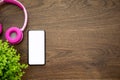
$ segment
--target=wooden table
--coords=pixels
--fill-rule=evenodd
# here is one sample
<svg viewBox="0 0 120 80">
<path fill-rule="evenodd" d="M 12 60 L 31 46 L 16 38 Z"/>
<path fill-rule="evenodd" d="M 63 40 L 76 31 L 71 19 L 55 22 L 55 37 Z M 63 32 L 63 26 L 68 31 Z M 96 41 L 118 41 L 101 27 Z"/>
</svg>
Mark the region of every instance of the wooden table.
<svg viewBox="0 0 120 80">
<path fill-rule="evenodd" d="M 26 70 L 22 80 L 77 80 L 100 79 L 116 80 L 116 79 L 120 80 L 120 0 L 18 0 L 20 1 L 25 5 L 28 11 L 29 16 L 29 20 L 27 28 L 24 33 L 24 38 L 23 42 L 18 45 L 14 46 L 21 54 L 21 63 L 27 63 L 28 58 L 27 53 L 28 55 L 28 45 L 27 34 L 28 30 L 45 30 L 46 32 L 46 65 L 44 66 L 31 66 Z M 23 23 L 24 15 L 23 17 L 23 12 L 18 8 L 12 5 L 6 5 L 6 4 L 0 7 L 0 22 L 4 24 L 4 32 L 9 27 L 15 25 L 20 27 Z M 1 39 L 5 40 L 3 34 L 0 38 Z"/>
</svg>

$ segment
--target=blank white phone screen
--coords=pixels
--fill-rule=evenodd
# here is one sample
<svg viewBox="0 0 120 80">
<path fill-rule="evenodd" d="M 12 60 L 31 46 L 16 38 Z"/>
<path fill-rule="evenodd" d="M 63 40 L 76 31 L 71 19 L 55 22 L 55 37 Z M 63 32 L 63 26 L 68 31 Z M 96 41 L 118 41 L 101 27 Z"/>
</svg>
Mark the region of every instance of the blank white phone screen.
<svg viewBox="0 0 120 80">
<path fill-rule="evenodd" d="M 28 38 L 29 42 L 28 40 L 28 46 L 29 50 L 28 53 L 29 61 L 29 65 L 44 65 L 45 63 L 45 31 L 39 30 L 32 30 L 28 32 Z"/>
</svg>

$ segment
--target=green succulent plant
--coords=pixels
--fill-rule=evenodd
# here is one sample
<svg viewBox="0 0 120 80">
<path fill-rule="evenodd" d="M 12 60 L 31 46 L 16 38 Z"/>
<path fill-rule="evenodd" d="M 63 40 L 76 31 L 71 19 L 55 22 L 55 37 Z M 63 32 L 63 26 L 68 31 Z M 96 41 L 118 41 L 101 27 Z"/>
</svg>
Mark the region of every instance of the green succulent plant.
<svg viewBox="0 0 120 80">
<path fill-rule="evenodd" d="M 21 80 L 21 78 L 23 75 L 24 74 L 23 69 L 25 69 L 29 66 L 26 64 L 22 64 L 18 61 L 20 61 L 20 54 L 16 52 L 18 51 L 12 46 L 11 47 L 7 41 L 6 42 L 2 42 L 2 40 L 0 40 L 0 80 Z"/>
</svg>

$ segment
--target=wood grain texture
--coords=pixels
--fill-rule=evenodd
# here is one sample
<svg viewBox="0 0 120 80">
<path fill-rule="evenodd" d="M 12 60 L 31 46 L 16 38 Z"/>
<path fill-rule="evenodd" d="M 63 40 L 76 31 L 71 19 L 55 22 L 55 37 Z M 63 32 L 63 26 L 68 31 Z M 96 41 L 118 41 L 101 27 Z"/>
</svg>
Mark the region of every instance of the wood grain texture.
<svg viewBox="0 0 120 80">
<path fill-rule="evenodd" d="M 28 11 L 29 17 L 29 22 L 26 30 L 24 33 L 24 39 L 22 43 L 18 45 L 15 46 L 21 54 L 21 62 L 26 63 L 27 63 L 27 56 L 28 52 L 27 45 L 27 32 L 28 30 L 41 29 L 46 31 L 46 65 L 44 66 L 29 66 L 29 67 L 26 71 L 25 69 L 26 74 L 24 75 L 22 80 L 77 80 L 100 79 L 116 80 L 116 79 L 120 80 L 120 0 L 20 0 L 26 7 Z M 10 26 L 16 25 L 17 26 L 22 26 L 23 21 L 24 17 L 23 16 L 23 12 L 18 8 L 12 5 L 6 5 L 6 4 L 0 7 L 0 22 L 4 24 L 4 31 Z M 3 34 L 0 38 L 4 40 Z"/>
</svg>

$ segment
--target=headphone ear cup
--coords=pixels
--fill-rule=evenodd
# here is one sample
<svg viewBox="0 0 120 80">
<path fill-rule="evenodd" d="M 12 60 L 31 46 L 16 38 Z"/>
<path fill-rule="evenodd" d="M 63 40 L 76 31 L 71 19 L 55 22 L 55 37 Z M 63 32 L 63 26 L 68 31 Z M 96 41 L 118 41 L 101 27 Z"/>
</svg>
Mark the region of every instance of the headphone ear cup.
<svg viewBox="0 0 120 80">
<path fill-rule="evenodd" d="M 2 24 L 0 24 L 0 35 L 2 32 Z"/>
<path fill-rule="evenodd" d="M 11 27 L 8 29 L 7 30 L 5 34 L 5 37 L 8 42 L 12 44 L 17 44 L 21 42 L 23 38 L 23 33 L 19 28 L 15 27 Z M 15 38 L 12 38 L 11 36 L 14 32 L 16 34 Z"/>
</svg>

